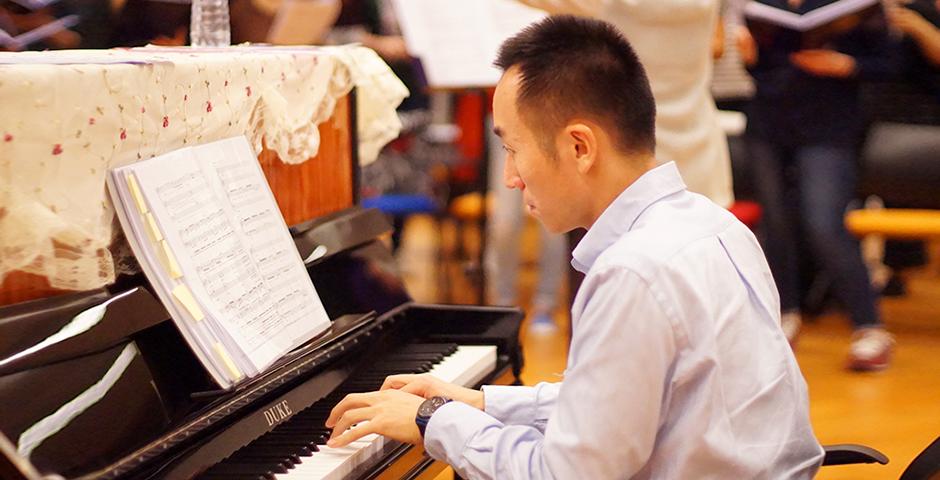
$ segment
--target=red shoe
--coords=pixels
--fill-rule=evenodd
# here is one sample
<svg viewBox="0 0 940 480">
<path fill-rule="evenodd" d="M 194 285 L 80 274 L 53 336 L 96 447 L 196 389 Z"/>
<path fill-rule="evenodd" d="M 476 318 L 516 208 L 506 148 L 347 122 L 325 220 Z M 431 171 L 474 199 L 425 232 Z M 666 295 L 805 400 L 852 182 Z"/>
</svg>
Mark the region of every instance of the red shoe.
<svg viewBox="0 0 940 480">
<path fill-rule="evenodd" d="M 853 336 L 847 368 L 853 371 L 863 372 L 883 370 L 888 367 L 895 342 L 893 336 L 884 329 L 879 327 L 857 329 Z"/>
</svg>

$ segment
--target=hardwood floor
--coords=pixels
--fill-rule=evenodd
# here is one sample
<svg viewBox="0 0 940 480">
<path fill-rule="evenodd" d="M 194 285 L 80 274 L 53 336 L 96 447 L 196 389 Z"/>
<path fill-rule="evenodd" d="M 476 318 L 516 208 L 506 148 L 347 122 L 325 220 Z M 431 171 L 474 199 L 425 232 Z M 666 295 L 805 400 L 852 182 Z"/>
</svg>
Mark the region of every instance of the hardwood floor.
<svg viewBox="0 0 940 480">
<path fill-rule="evenodd" d="M 867 479 L 896 479 L 914 456 L 940 434 L 940 260 L 940 245 L 933 245 L 932 264 L 909 274 L 908 293 L 905 297 L 884 300 L 882 304 L 885 322 L 898 341 L 893 365 L 884 372 L 869 374 L 850 373 L 843 369 L 850 336 L 848 320 L 840 314 L 828 314 L 805 324 L 795 353 L 809 386 L 812 420 L 816 435 L 822 444 L 861 443 L 875 448 L 886 454 L 891 460 L 887 466 L 873 465 L 830 467 L 823 468 L 817 478 L 824 480 Z M 442 286 L 449 285 L 453 301 L 469 303 L 472 299 L 472 287 L 459 265 L 440 264 L 437 250 L 440 243 L 437 225 L 428 217 L 414 217 L 407 225 L 399 258 L 411 292 L 419 301 L 438 301 L 443 294 Z M 526 362 L 523 378 L 527 384 L 543 381 L 557 381 L 565 366 L 567 344 L 566 327 L 553 334 L 529 334 L 524 328 L 522 332 Z M 526 307 L 534 282 L 537 239 L 533 229 L 527 229 L 521 240 L 527 248 L 523 249 L 524 264 L 520 272 L 520 305 Z M 554 318 L 563 325 L 567 326 L 567 311 L 557 311 Z M 452 245 L 454 233 L 445 228 L 444 245 Z M 442 268 L 448 272 L 446 282 L 440 274 Z"/>
</svg>

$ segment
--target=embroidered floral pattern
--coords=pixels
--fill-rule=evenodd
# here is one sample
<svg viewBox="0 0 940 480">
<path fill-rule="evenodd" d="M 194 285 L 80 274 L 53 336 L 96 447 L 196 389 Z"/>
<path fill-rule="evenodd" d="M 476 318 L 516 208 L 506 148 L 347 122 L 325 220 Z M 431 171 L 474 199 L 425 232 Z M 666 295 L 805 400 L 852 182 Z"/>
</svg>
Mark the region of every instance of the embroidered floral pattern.
<svg viewBox="0 0 940 480">
<path fill-rule="evenodd" d="M 0 53 L 0 64 L 28 63 L 28 69 L 6 64 L 0 70 L 0 96 L 3 110 L 17 115 L 0 115 L 0 171 L 15 172 L 14 178 L 0 173 L 0 196 L 0 210 L 22 212 L 0 219 L 0 229 L 22 233 L 5 245 L 4 262 L 0 262 L 0 278 L 11 269 L 23 269 L 46 277 L 55 288 L 82 290 L 103 287 L 114 280 L 114 265 L 107 249 L 111 242 L 113 213 L 104 183 L 109 167 L 156 156 L 179 148 L 244 134 L 259 151 L 262 139 L 284 162 L 299 163 L 315 156 L 320 143 L 317 124 L 328 119 L 337 100 L 359 84 L 359 157 L 365 164 L 374 159 L 379 148 L 396 135 L 400 127 L 394 109 L 408 92 L 374 53 L 361 47 L 317 48 L 236 47 L 240 52 L 197 52 L 192 49 L 152 48 L 73 52 Z M 53 240 L 68 243 L 69 258 L 57 257 Z M 15 252 L 17 264 L 6 262 L 6 252 Z"/>
</svg>

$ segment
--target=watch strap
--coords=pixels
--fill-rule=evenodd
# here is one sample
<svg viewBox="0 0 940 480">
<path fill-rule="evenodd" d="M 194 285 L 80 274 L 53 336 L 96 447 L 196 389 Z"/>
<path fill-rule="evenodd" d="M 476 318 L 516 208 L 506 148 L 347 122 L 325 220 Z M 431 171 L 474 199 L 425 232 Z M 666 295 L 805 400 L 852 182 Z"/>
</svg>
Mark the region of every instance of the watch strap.
<svg viewBox="0 0 940 480">
<path fill-rule="evenodd" d="M 419 407 L 415 419 L 416 424 L 422 437 L 424 437 L 426 428 L 434 412 L 445 404 L 451 401 L 451 399 L 443 396 L 435 396 L 425 400 Z"/>
</svg>

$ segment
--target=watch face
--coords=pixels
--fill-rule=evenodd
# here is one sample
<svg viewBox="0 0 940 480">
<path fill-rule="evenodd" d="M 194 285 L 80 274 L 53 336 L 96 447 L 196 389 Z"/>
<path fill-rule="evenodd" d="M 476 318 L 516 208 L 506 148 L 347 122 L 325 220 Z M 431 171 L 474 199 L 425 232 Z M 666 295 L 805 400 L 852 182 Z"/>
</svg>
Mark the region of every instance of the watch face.
<svg viewBox="0 0 940 480">
<path fill-rule="evenodd" d="M 436 396 L 426 400 L 426 401 L 421 404 L 418 411 L 418 415 L 424 417 L 429 417 L 441 406 L 448 402 L 447 398 Z"/>
</svg>

